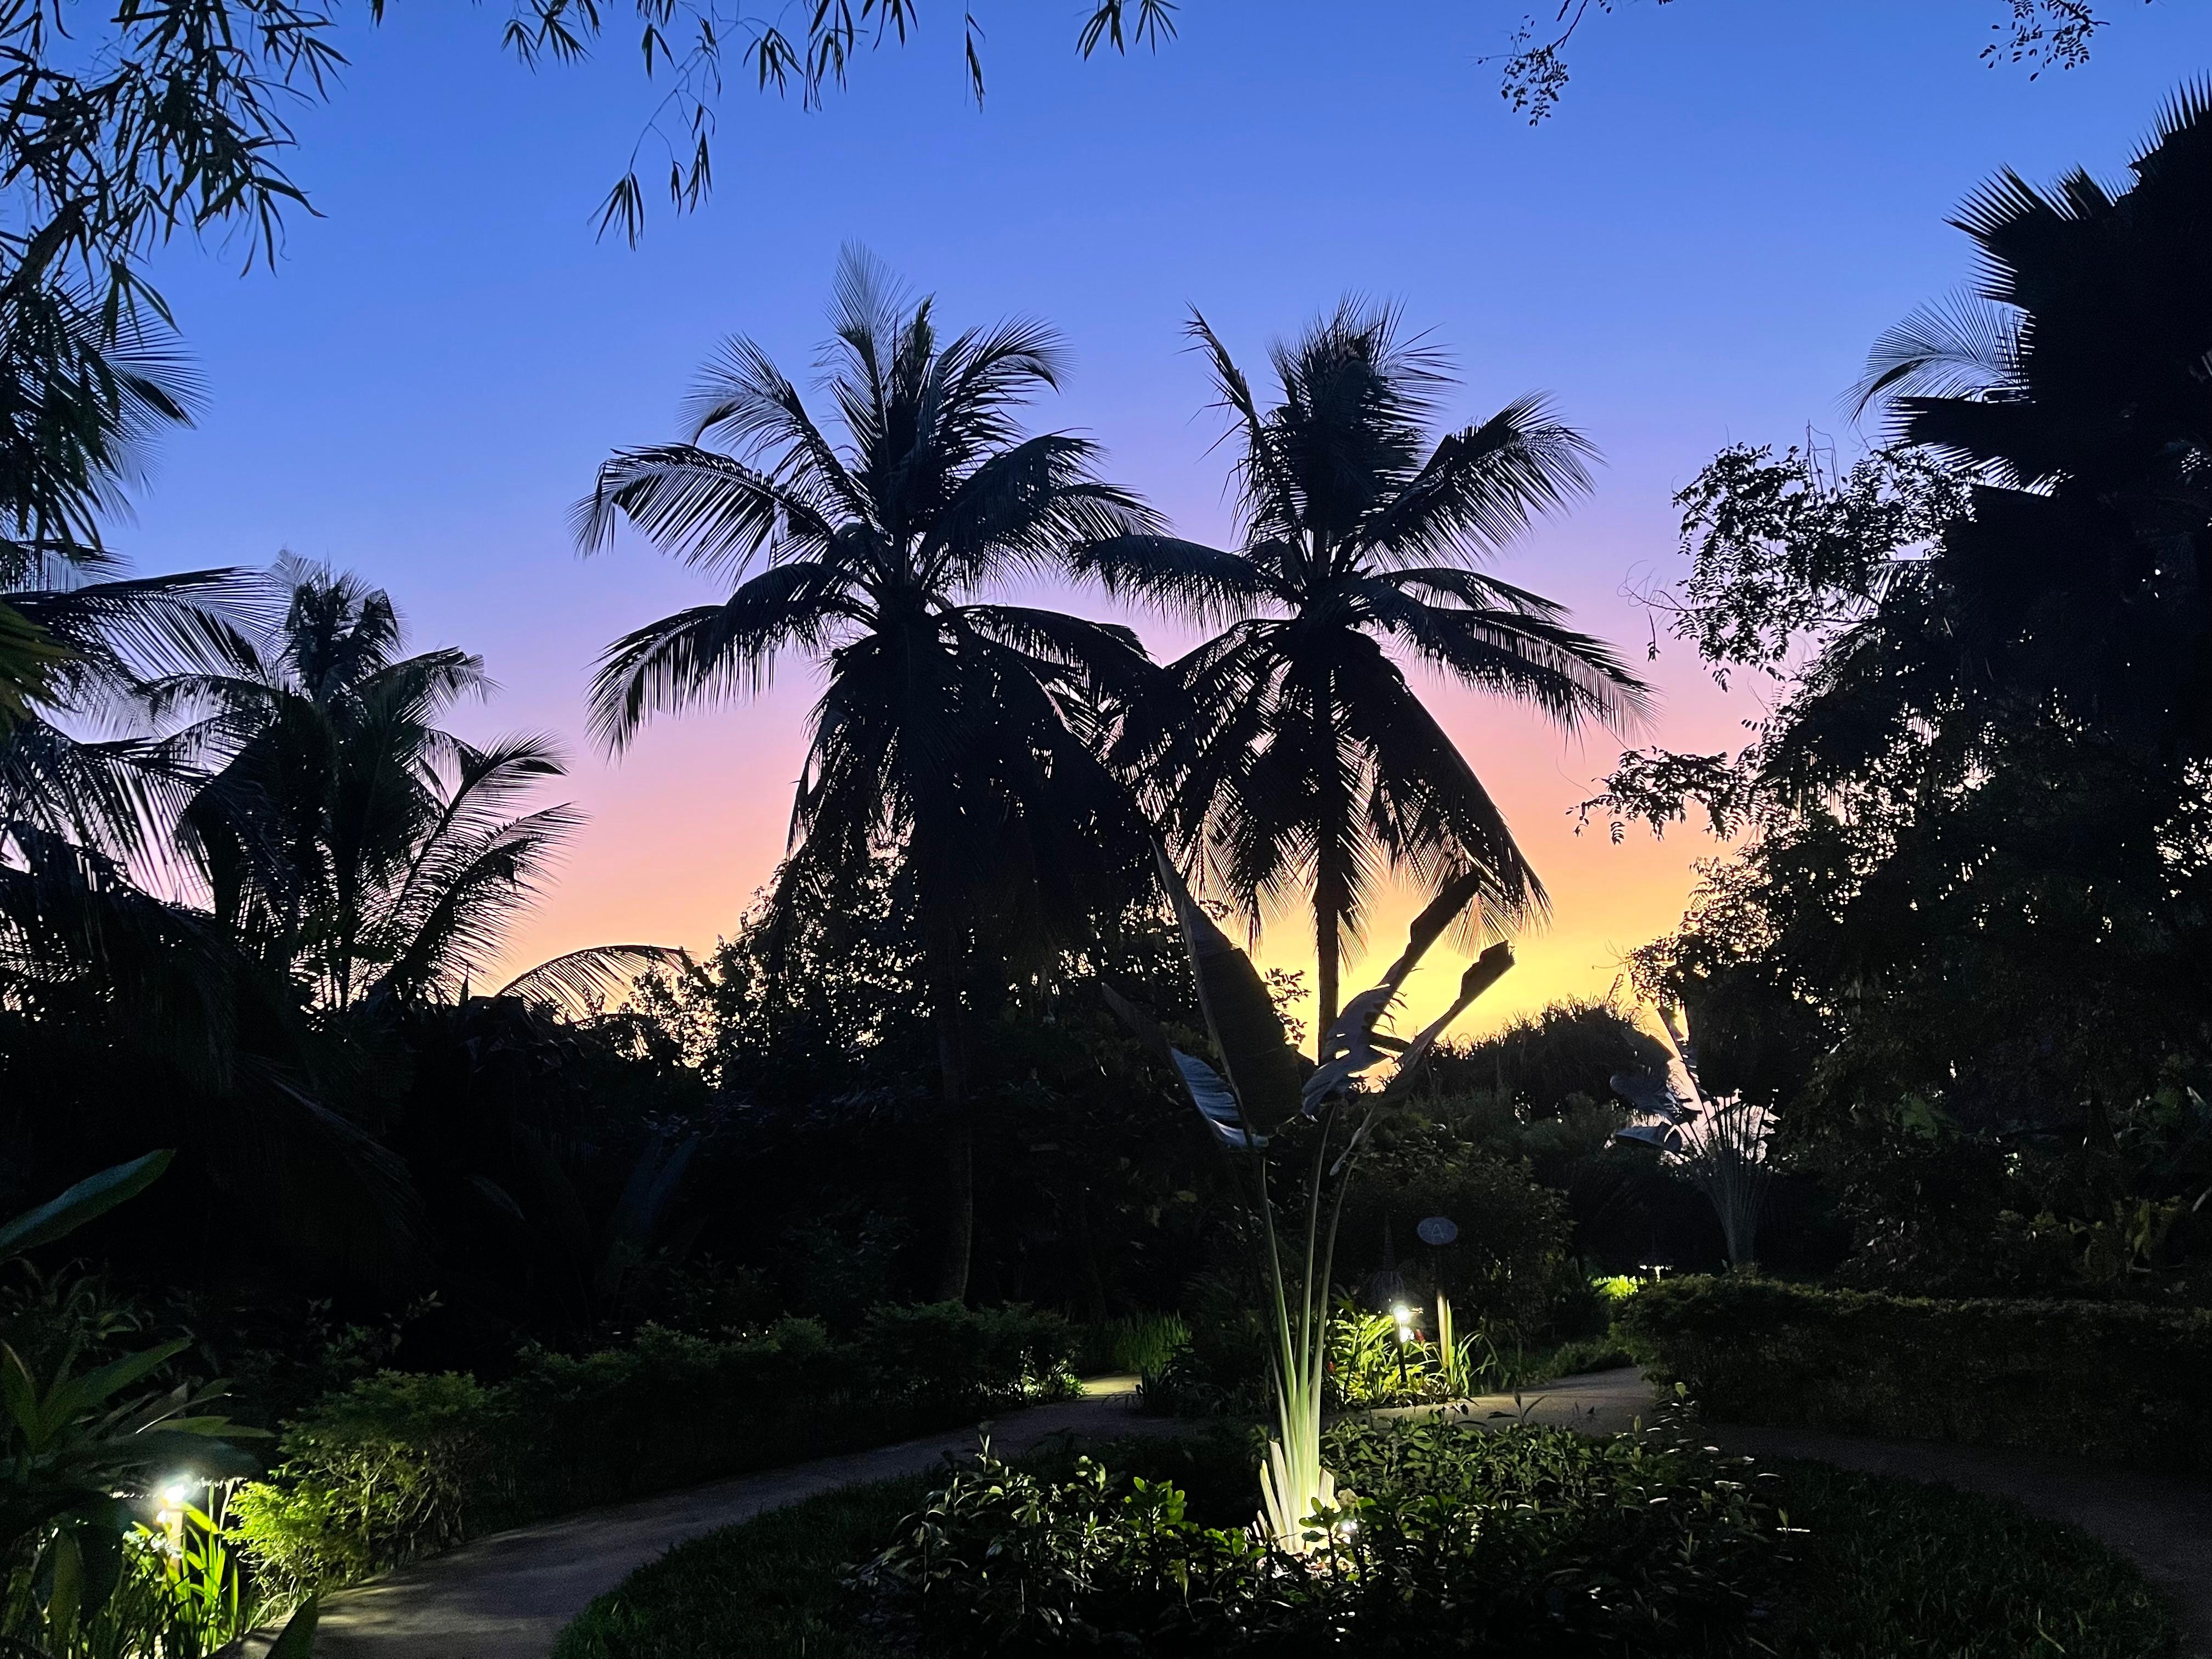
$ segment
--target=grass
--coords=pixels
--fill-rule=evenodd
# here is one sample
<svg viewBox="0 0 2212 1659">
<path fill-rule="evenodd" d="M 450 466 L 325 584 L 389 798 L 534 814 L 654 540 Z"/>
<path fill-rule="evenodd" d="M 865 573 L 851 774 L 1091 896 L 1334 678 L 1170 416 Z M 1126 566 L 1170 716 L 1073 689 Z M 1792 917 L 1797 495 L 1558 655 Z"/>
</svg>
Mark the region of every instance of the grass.
<svg viewBox="0 0 2212 1659">
<path fill-rule="evenodd" d="M 2164 1603 L 2129 1564 L 2078 1528 L 2040 1518 L 2011 1503 L 1892 1477 L 1854 1474 L 1816 1463 L 1783 1464 L 1796 1559 L 1756 1640 L 1775 1659 L 2151 1659 L 2172 1649 L 2177 1630 Z M 554 1659 L 888 1659 L 897 1650 L 878 1638 L 840 1582 L 846 1566 L 879 1547 L 933 1482 L 920 1476 L 835 1492 L 687 1542 L 598 1600 L 562 1633 Z M 1172 1477 L 1199 1474 L 1222 1458 L 1197 1443 L 1127 1443 L 1098 1450 L 1117 1467 L 1134 1457 Z"/>
<path fill-rule="evenodd" d="M 859 1618 L 839 1583 L 844 1565 L 874 1553 L 903 1516 L 917 1509 L 937 1478 L 918 1475 L 846 1488 L 704 1535 L 635 1571 L 615 1590 L 597 1599 L 562 1632 L 554 1659 L 879 1659 L 883 1650 Z"/>
<path fill-rule="evenodd" d="M 1790 1523 L 1807 1528 L 1798 1568 L 1766 1639 L 1781 1659 L 2152 1659 L 2172 1650 L 2177 1637 L 2173 1620 L 2164 1601 L 2127 1562 L 2078 1528 L 2040 1517 L 2018 1505 L 1942 1486 L 1851 1472 L 1818 1463 L 1784 1464 Z"/>
</svg>

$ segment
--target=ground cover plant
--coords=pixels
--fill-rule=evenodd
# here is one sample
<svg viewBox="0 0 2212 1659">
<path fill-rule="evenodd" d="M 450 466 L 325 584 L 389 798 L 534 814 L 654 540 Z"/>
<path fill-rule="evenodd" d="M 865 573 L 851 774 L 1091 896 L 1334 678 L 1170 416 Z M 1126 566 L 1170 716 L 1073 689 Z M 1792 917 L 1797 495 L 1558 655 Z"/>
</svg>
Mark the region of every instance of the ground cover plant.
<svg viewBox="0 0 2212 1659">
<path fill-rule="evenodd" d="M 911 1620 L 888 1617 L 874 1583 L 887 1541 L 895 1569 L 919 1578 L 916 1534 L 937 1527 L 945 1573 L 989 1570 L 933 1593 L 898 1587 L 906 1601 L 942 1594 L 957 1631 L 980 1619 L 1013 1627 L 1018 1652 L 1024 1619 L 1043 1623 L 1044 1607 L 1018 1603 L 1019 1583 L 1048 1580 L 1060 1598 L 1047 1604 L 1156 1619 L 1149 1642 L 1208 1620 L 1224 1621 L 1224 1601 L 1144 1579 L 1174 1558 L 1147 1552 L 1210 1527 L 1236 1528 L 1248 1508 L 1251 1444 L 1241 1430 L 1200 1438 L 1053 1448 L 954 1485 L 919 1478 L 848 1489 L 691 1541 L 634 1574 L 564 1631 L 556 1659 L 882 1659 L 915 1650 Z M 2175 1630 L 2165 1606 L 2132 1568 L 2081 1532 L 2008 1504 L 1908 1480 L 1788 1462 L 1735 1513 L 1759 1520 L 1748 1532 L 1731 1530 L 1724 1512 L 1711 1524 L 1736 1549 L 1696 1559 L 1639 1554 L 1630 1566 L 1649 1592 L 1679 1571 L 1694 1606 L 1745 1608 L 1703 1651 L 1808 1659 L 2154 1658 L 2173 1648 Z M 1430 1453 L 1481 1430 L 1410 1432 L 1401 1427 L 1336 1453 L 1382 1498 L 1401 1502 L 1410 1486 L 1501 1498 L 1531 1484 L 1571 1499 L 1516 1524 L 1547 1541 L 1540 1568 L 1501 1547 L 1490 1565 L 1506 1609 L 1471 1615 L 1476 1645 L 1462 1649 L 1427 1638 L 1408 1651 L 1544 1652 L 1570 1615 L 1541 1592 L 1601 1571 L 1607 1552 L 1697 1533 L 1711 1517 L 1652 1519 L 1650 1503 L 1602 1526 L 1605 1475 L 1632 1465 L 1601 1446 L 1548 1430 L 1509 1430 L 1440 1475 Z M 1392 1650 L 1389 1638 L 1367 1625 L 1314 1634 L 1304 1649 L 1288 1631 L 1242 1638 L 1220 1628 L 1212 1650 Z M 1541 1607 L 1534 1645 L 1483 1646 L 1506 1638 L 1482 1620 L 1510 1619 L 1516 1588 L 1522 1614 Z M 1200 1591 L 1234 1580 L 1228 1568 L 1265 1554 L 1250 1543 L 1210 1545 L 1216 1577 L 1192 1579 Z M 1480 1553 L 1452 1546 L 1408 1552 L 1393 1564 L 1411 1574 Z M 1747 1604 L 1708 1580 L 1711 1601 L 1700 1602 L 1698 1574 L 1732 1561 Z M 1083 1651 L 1089 1638 L 1071 1624 L 1037 1649 Z M 1289 1595 L 1269 1598 L 1260 1617 L 1296 1622 Z M 1624 1583 L 1607 1583 L 1598 1596 L 1616 1611 L 1633 1604 Z M 1419 1534 L 1420 1504 L 1391 1547 Z M 978 1546 L 999 1537 L 1000 1555 L 979 1563 Z M 1581 1655 L 1613 1651 L 1600 1641 L 1564 1650 Z M 1079 1587 L 1066 1569 L 1079 1559 L 1090 1568 Z M 1558 1547 L 1579 1526 L 1583 1550 Z M 1669 1459 L 1645 1457 L 1644 1479 Z M 1639 1644 L 1638 1654 L 1685 1650 Z"/>
</svg>

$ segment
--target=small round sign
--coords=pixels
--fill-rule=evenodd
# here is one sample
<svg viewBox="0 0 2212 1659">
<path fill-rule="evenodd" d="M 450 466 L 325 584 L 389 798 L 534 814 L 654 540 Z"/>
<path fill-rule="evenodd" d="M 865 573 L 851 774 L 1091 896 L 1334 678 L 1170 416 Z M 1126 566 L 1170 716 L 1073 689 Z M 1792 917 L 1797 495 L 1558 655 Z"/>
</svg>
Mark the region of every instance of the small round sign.
<svg viewBox="0 0 2212 1659">
<path fill-rule="evenodd" d="M 1417 1226 L 1417 1234 L 1421 1242 L 1432 1247 L 1440 1248 L 1450 1244 L 1457 1237 L 1459 1230 L 1454 1221 L 1443 1216 L 1435 1216 L 1422 1220 Z"/>
</svg>

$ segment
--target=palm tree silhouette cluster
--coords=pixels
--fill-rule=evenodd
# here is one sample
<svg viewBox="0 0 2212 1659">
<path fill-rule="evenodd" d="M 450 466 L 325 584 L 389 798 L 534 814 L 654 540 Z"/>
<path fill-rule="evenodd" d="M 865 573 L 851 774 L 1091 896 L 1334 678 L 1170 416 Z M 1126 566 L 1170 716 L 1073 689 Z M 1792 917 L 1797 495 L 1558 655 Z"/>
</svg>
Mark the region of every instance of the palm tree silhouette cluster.
<svg viewBox="0 0 2212 1659">
<path fill-rule="evenodd" d="M 968 984 L 986 962 L 1010 969 L 1043 948 L 1079 948 L 1091 927 L 1154 893 L 1149 846 L 1157 835 L 1251 922 L 1309 891 L 1318 957 L 1318 1028 L 1335 1020 L 1343 952 L 1382 872 L 1395 866 L 1431 889 L 1475 874 L 1489 930 L 1504 932 L 1543 907 L 1544 891 L 1477 775 L 1408 684 L 1400 655 L 1469 686 L 1532 703 L 1565 727 L 1640 721 L 1648 694 L 1607 644 L 1566 627 L 1560 605 L 1486 574 L 1481 564 L 1516 532 L 1588 489 L 1591 445 L 1530 397 L 1440 439 L 1431 432 L 1447 374 L 1436 350 L 1404 338 L 1397 312 L 1348 301 L 1272 354 L 1278 400 L 1266 408 L 1204 318 L 1189 324 L 1232 422 L 1241 538 L 1224 550 L 1176 538 L 1135 495 L 1102 480 L 1098 447 L 1067 433 L 1023 434 L 1017 411 L 1065 375 L 1062 344 L 1043 324 L 1019 319 L 945 337 L 929 299 L 910 300 L 871 255 L 848 248 L 836 276 L 820 391 L 835 419 L 825 427 L 757 343 L 732 339 L 693 393 L 685 441 L 617 452 L 576 515 L 581 544 L 602 549 L 625 520 L 660 550 L 732 580 L 729 597 L 638 627 L 607 648 L 592 689 L 593 730 L 619 750 L 650 717 L 759 690 L 786 652 L 817 659 L 827 671 L 770 908 L 797 921 L 888 859 L 921 927 L 939 1053 L 951 1202 L 939 1288 L 957 1297 L 965 1284 L 973 1133 L 963 1079 Z M 994 599 L 1003 582 L 1055 570 L 1222 630 L 1174 663 L 1154 665 L 1129 630 Z"/>
</svg>

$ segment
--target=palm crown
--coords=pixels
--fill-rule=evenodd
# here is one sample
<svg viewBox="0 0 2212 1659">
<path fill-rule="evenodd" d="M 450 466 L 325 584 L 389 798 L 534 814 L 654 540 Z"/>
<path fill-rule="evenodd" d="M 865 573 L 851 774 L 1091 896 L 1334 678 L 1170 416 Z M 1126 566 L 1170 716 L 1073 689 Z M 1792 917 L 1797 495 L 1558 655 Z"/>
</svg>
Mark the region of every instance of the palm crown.
<svg viewBox="0 0 2212 1659">
<path fill-rule="evenodd" d="M 1877 343 L 1863 391 L 1865 402 L 1886 401 L 1896 439 L 1921 447 L 1972 481 L 1969 512 L 1945 527 L 1936 556 L 1915 574 L 1944 612 L 1933 638 L 1939 687 L 1998 688 L 2034 709 L 2048 702 L 2076 719 L 2199 756 L 2212 749 L 2212 565 L 2203 552 L 2212 501 L 2212 380 L 2208 374 L 2203 214 L 2212 194 L 2212 90 L 2198 86 L 2178 94 L 2133 163 L 2133 187 L 2116 193 L 2079 171 L 2045 191 L 2007 171 L 1973 193 L 1954 222 L 1978 244 L 1978 275 L 1970 293 L 1914 314 Z M 1893 629 L 1864 629 L 1831 659 L 1822 714 L 1844 728 L 1866 724 L 1855 704 L 1887 707 L 1911 660 Z"/>
<path fill-rule="evenodd" d="M 1465 684 L 1532 702 L 1568 726 L 1591 717 L 1615 725 L 1640 718 L 1646 690 L 1604 643 L 1567 628 L 1559 605 L 1482 572 L 1478 562 L 1545 510 L 1587 489 L 1590 445 L 1530 397 L 1433 443 L 1428 434 L 1444 367 L 1434 350 L 1400 339 L 1397 313 L 1349 301 L 1271 356 L 1280 401 L 1263 413 L 1241 370 L 1201 316 L 1189 325 L 1234 424 L 1242 540 L 1227 550 L 1140 532 L 1093 542 L 1080 562 L 1109 586 L 1226 629 L 1172 665 L 1181 697 L 1164 714 L 1128 723 L 1124 752 L 1147 771 L 1186 850 L 1200 855 L 1250 917 L 1310 886 L 1316 933 L 1321 1026 L 1334 1018 L 1342 938 L 1356 933 L 1374 880 L 1385 863 L 1402 864 L 1434 885 L 1456 872 L 1476 871 L 1497 922 L 1542 906 L 1543 891 L 1477 775 L 1412 689 L 1390 653 L 1394 646 Z"/>
<path fill-rule="evenodd" d="M 226 757 L 197 792 L 182 825 L 222 920 L 266 957 L 304 976 L 324 1007 L 343 1009 L 364 996 L 451 994 L 491 957 L 546 865 L 579 822 L 574 809 L 562 805 L 510 816 L 520 798 L 564 769 L 550 739 L 526 734 L 473 746 L 436 724 L 456 702 L 487 688 L 482 659 L 451 647 L 404 655 L 402 624 L 386 595 L 351 578 L 289 563 L 277 568 L 289 606 L 265 654 L 247 674 L 181 676 L 154 688 L 156 708 L 191 708 L 200 717 L 174 740 L 184 749 Z"/>
</svg>

